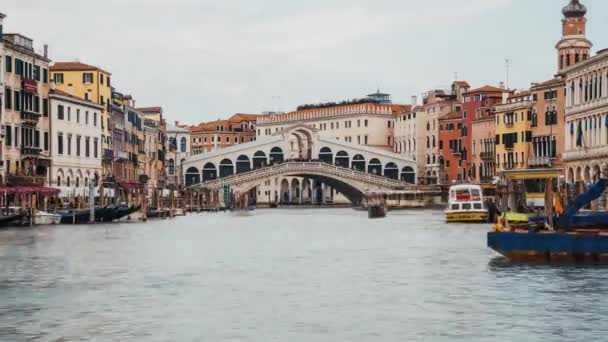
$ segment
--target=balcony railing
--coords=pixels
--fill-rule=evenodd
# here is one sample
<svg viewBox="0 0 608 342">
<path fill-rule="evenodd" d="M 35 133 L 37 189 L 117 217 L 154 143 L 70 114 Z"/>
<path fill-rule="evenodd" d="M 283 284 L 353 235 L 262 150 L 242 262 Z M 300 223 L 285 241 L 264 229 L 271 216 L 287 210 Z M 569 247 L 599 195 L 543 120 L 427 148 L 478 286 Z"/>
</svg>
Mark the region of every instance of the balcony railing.
<svg viewBox="0 0 608 342">
<path fill-rule="evenodd" d="M 38 186 L 44 186 L 46 181 L 46 177 L 34 176 L 15 176 L 9 175 L 6 179 L 6 184 L 10 185 L 19 186 L 19 185 L 24 186 L 29 186 L 33 185 Z"/>
<path fill-rule="evenodd" d="M 103 159 L 114 159 L 114 151 L 109 149 L 104 149 L 103 152 Z"/>
<path fill-rule="evenodd" d="M 480 158 L 485 161 L 493 161 L 494 159 L 494 153 L 492 152 L 481 152 L 480 154 Z"/>
<path fill-rule="evenodd" d="M 21 113 L 21 118 L 22 124 L 33 126 L 37 125 L 37 124 L 39 120 L 42 115 L 39 113 L 34 112 L 26 110 L 22 110 Z"/>
<path fill-rule="evenodd" d="M 117 161 L 125 161 L 129 160 L 129 156 L 128 152 L 124 151 L 119 151 L 116 153 L 116 157 Z"/>
<path fill-rule="evenodd" d="M 23 146 L 25 147 L 21 147 L 21 156 L 24 157 L 37 157 L 41 155 L 42 150 L 41 148 L 31 147 L 27 147 Z"/>
<path fill-rule="evenodd" d="M 555 158 L 549 157 L 531 157 L 528 162 L 528 166 L 531 167 L 549 167 L 553 165 L 553 160 L 554 162 Z"/>
</svg>

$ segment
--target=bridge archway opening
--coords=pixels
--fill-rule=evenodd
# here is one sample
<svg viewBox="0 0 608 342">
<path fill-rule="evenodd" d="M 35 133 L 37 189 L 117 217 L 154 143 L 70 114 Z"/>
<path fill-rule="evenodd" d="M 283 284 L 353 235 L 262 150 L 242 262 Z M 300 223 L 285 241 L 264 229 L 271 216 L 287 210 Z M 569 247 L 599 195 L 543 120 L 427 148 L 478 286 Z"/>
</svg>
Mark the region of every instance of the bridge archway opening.
<svg viewBox="0 0 608 342">
<path fill-rule="evenodd" d="M 270 152 L 270 161 L 269 165 L 273 165 L 276 163 L 280 163 L 284 161 L 284 155 L 283 150 L 279 147 L 273 147 Z"/>
<path fill-rule="evenodd" d="M 382 175 L 382 164 L 378 159 L 374 158 L 372 159 L 371 159 L 368 165 L 368 173 L 376 175 Z"/>
<path fill-rule="evenodd" d="M 291 182 L 290 195 L 290 202 L 293 203 L 301 203 L 301 191 L 300 182 L 298 178 L 294 178 Z"/>
<path fill-rule="evenodd" d="M 236 165 L 236 173 L 239 174 L 251 171 L 251 165 L 249 157 L 245 155 L 241 155 L 237 158 Z"/>
<path fill-rule="evenodd" d="M 319 153 L 319 160 L 320 160 L 329 164 L 333 164 L 333 153 L 331 149 L 327 147 L 322 147 Z"/>
<path fill-rule="evenodd" d="M 281 184 L 281 189 L 280 187 L 281 195 L 281 203 L 282 203 L 286 204 L 290 202 L 290 185 L 288 180 L 286 179 L 282 179 Z"/>
<path fill-rule="evenodd" d="M 366 161 L 364 157 L 362 155 L 358 154 L 354 156 L 352 162 L 352 169 L 355 170 L 362 172 L 365 172 L 366 168 L 366 164 L 365 166 Z"/>
<path fill-rule="evenodd" d="M 309 160 L 312 158 L 313 144 L 313 135 L 309 128 L 305 128 L 300 126 L 293 128 L 290 132 L 290 134 L 297 137 L 298 143 L 298 152 L 295 159 L 305 160 Z"/>
<path fill-rule="evenodd" d="M 195 167 L 191 167 L 186 170 L 185 177 L 185 186 L 189 186 L 200 183 L 201 179 L 200 171 Z"/>
<path fill-rule="evenodd" d="M 350 161 L 348 153 L 344 151 L 340 151 L 336 154 L 335 161 L 335 165 L 341 167 L 345 168 L 349 168 L 350 164 Z"/>
<path fill-rule="evenodd" d="M 216 167 L 213 163 L 209 162 L 204 165 L 204 166 L 202 170 L 202 180 L 203 182 L 212 180 L 217 179 L 217 169 Z"/>
<path fill-rule="evenodd" d="M 231 176 L 234 174 L 234 166 L 231 160 L 229 159 L 224 159 L 220 162 L 219 167 L 219 177 L 222 178 L 226 177 Z"/>
<path fill-rule="evenodd" d="M 399 179 L 399 171 L 398 167 L 395 163 L 389 162 L 390 163 L 386 164 L 384 171 L 384 176 L 393 179 Z"/>
<path fill-rule="evenodd" d="M 404 167 L 401 171 L 401 180 L 408 183 L 413 184 L 415 184 L 415 172 L 413 168 L 408 166 L 406 167 Z"/>
<path fill-rule="evenodd" d="M 254 170 L 262 168 L 269 164 L 266 155 L 263 151 L 256 151 L 253 157 L 253 168 Z"/>
</svg>

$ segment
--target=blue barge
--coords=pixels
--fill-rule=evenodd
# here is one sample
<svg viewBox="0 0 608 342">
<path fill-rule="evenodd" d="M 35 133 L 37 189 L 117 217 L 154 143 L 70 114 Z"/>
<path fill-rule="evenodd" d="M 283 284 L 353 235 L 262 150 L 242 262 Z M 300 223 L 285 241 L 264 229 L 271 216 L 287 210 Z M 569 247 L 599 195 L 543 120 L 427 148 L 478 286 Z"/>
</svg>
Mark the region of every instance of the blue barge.
<svg viewBox="0 0 608 342">
<path fill-rule="evenodd" d="M 530 215 L 529 229 L 513 229 L 499 225 L 495 226 L 494 231 L 487 233 L 487 246 L 497 252 L 513 261 L 536 262 L 575 262 L 608 263 L 608 214 L 604 212 L 589 212 L 579 213 L 580 210 L 603 195 L 604 191 L 608 188 L 608 178 L 602 178 L 583 193 L 570 202 L 560 215 L 540 217 L 535 215 Z"/>
</svg>

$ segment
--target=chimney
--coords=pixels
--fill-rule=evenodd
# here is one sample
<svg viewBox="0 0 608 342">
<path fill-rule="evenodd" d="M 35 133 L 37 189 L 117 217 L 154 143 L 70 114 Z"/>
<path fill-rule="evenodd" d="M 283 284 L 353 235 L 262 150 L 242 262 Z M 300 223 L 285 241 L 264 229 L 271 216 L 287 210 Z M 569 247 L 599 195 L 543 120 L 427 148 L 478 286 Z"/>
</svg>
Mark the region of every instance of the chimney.
<svg viewBox="0 0 608 342">
<path fill-rule="evenodd" d="M 501 81 L 499 84 L 499 88 L 504 89 L 505 89 L 505 83 Z"/>
<path fill-rule="evenodd" d="M 44 50 L 43 54 L 45 58 L 48 58 L 48 44 L 44 44 Z"/>
<path fill-rule="evenodd" d="M 412 107 L 418 106 L 417 105 L 417 96 L 415 95 L 414 94 L 411 98 L 411 103 Z"/>
</svg>

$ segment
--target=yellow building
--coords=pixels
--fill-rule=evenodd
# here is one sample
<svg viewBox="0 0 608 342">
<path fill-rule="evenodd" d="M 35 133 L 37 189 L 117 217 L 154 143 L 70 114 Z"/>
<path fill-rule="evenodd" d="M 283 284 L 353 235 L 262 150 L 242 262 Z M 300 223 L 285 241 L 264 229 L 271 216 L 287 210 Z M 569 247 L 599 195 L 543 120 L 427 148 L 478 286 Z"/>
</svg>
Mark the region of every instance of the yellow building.
<svg viewBox="0 0 608 342">
<path fill-rule="evenodd" d="M 102 133 L 102 149 L 111 149 L 110 115 L 106 103 L 111 100 L 112 89 L 111 86 L 111 73 L 103 70 L 97 67 L 78 62 L 56 62 L 50 68 L 51 78 L 54 82 L 57 89 L 100 105 L 104 106 L 101 125 Z"/>
<path fill-rule="evenodd" d="M 531 92 L 523 92 L 510 96 L 505 104 L 500 104 L 495 107 L 496 115 L 496 156 L 497 170 L 499 174 L 511 170 L 524 170 L 528 168 L 528 159 L 530 158 L 532 137 L 532 112 L 534 105 Z"/>
</svg>

